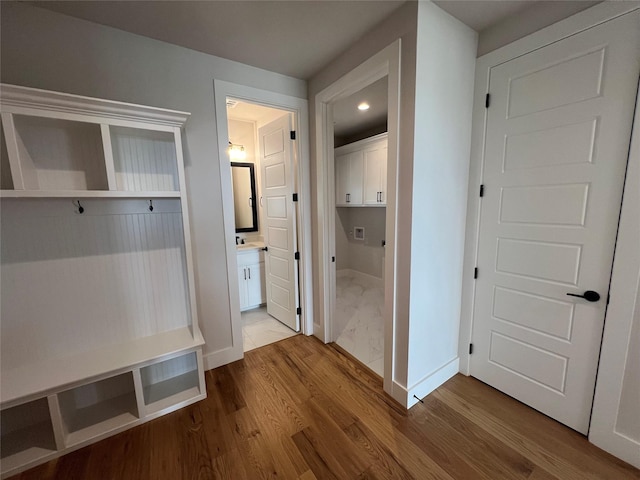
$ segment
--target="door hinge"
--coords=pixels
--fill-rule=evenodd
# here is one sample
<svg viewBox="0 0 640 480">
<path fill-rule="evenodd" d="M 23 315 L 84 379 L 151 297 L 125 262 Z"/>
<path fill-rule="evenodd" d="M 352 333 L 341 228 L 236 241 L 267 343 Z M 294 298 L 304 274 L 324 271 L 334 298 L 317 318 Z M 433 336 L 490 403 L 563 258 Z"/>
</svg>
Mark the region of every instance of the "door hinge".
<svg viewBox="0 0 640 480">
<path fill-rule="evenodd" d="M 298 202 L 298 193 L 293 193 L 293 202 Z"/>
<path fill-rule="evenodd" d="M 484 196 L 484 185 L 482 184 L 480 185 L 479 196 L 482 197 Z"/>
<path fill-rule="evenodd" d="M 486 94 L 485 103 L 485 108 L 489 108 L 490 104 L 490 94 L 488 93 Z"/>
<path fill-rule="evenodd" d="M 336 259 L 336 257 L 334 256 L 330 257 L 332 258 L 332 263 L 335 263 Z"/>
<path fill-rule="evenodd" d="M 294 257 L 295 260 L 299 260 L 300 258 L 300 252 L 295 252 Z"/>
<path fill-rule="evenodd" d="M 473 354 L 473 345 L 471 342 L 469 345 L 469 354 Z"/>
<path fill-rule="evenodd" d="M 296 311 L 297 315 L 301 315 L 302 311 L 301 307 L 297 307 Z"/>
<path fill-rule="evenodd" d="M 296 140 L 296 131 L 290 131 L 290 139 L 292 140 Z"/>
<path fill-rule="evenodd" d="M 474 269 L 474 279 L 477 279 L 478 277 L 478 269 L 476 266 Z"/>
</svg>

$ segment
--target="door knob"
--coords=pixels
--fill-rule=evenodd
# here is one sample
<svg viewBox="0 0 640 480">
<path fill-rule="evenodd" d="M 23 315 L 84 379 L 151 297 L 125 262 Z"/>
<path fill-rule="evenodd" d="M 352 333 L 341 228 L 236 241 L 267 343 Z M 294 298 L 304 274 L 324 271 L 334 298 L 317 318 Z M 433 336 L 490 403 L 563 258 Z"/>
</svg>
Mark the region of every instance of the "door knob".
<svg viewBox="0 0 640 480">
<path fill-rule="evenodd" d="M 266 246 L 260 249 L 263 251 L 268 251 L 268 247 Z"/>
<path fill-rule="evenodd" d="M 589 290 L 584 292 L 584 294 L 580 295 L 579 294 L 567 293 L 568 296 L 572 296 L 582 298 L 590 302 L 595 302 L 599 301 L 601 297 L 598 293 L 594 291 Z"/>
</svg>

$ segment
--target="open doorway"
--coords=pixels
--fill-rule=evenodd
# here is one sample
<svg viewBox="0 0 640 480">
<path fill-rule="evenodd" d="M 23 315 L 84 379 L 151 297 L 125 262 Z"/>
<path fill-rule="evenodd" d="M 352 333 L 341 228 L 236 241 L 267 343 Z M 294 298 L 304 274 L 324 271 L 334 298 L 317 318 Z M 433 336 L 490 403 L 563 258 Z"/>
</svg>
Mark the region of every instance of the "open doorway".
<svg viewBox="0 0 640 480">
<path fill-rule="evenodd" d="M 393 379 L 396 363 L 405 361 L 396 357 L 396 272 L 398 163 L 400 104 L 400 42 L 399 39 L 364 62 L 317 94 L 315 98 L 317 203 L 320 214 L 317 219 L 315 238 L 318 246 L 317 290 L 320 300 L 318 307 L 318 320 L 314 324 L 314 333 L 325 342 L 337 341 L 341 332 L 333 332 L 341 326 L 334 324 L 337 298 L 336 289 L 338 267 L 336 263 L 337 236 L 336 229 L 342 228 L 336 200 L 342 201 L 342 195 L 350 193 L 340 189 L 335 180 L 344 172 L 336 172 L 337 166 L 335 142 L 356 140 L 334 135 L 334 111 L 346 99 L 379 81 L 386 82 L 386 150 L 376 147 L 373 156 L 378 158 L 373 164 L 386 167 L 386 182 L 380 169 L 371 181 L 373 187 L 357 192 L 355 197 L 347 196 L 345 202 L 350 204 L 360 193 L 369 205 L 377 203 L 378 207 L 359 207 L 362 211 L 354 215 L 370 214 L 375 218 L 374 208 L 379 209 L 378 216 L 384 211 L 384 235 L 375 232 L 383 223 L 363 217 L 362 221 L 371 222 L 372 230 L 362 229 L 363 225 L 355 224 L 350 211 L 345 214 L 348 218 L 344 242 L 348 241 L 349 231 L 355 241 L 365 242 L 368 237 L 373 248 L 379 241 L 378 254 L 379 261 L 372 258 L 369 263 L 380 267 L 369 276 L 382 278 L 383 294 L 376 299 L 384 304 L 382 319 L 383 340 L 379 345 L 383 351 L 382 359 L 377 362 L 383 364 L 382 374 L 384 390 L 396 398 L 402 396 L 402 386 Z M 375 136 L 376 131 L 363 129 L 362 134 L 368 136 L 373 144 L 378 140 Z M 386 161 L 380 161 L 381 157 L 386 157 Z"/>
<path fill-rule="evenodd" d="M 300 332 L 298 274 L 296 254 L 298 238 L 293 193 L 297 191 L 294 157 L 293 114 L 286 110 L 256 104 L 228 97 L 226 101 L 228 136 L 227 154 L 230 162 L 234 214 L 238 288 L 244 352 L 290 337 Z"/>
<path fill-rule="evenodd" d="M 335 310 L 332 319 L 332 339 L 341 347 L 380 376 L 384 375 L 384 277 L 387 183 L 387 156 L 388 77 L 385 76 L 347 97 L 339 100 L 333 106 L 335 194 L 335 250 L 336 254 L 335 287 Z"/>
</svg>

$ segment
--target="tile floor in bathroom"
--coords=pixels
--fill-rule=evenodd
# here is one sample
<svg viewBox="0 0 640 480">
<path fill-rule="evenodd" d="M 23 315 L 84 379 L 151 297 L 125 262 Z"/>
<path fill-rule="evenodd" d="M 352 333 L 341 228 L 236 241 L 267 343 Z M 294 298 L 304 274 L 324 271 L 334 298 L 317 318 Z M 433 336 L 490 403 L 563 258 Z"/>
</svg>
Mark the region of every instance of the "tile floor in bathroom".
<svg viewBox="0 0 640 480">
<path fill-rule="evenodd" d="M 335 342 L 340 346 L 379 375 L 383 377 L 384 365 L 384 331 L 383 324 L 384 292 L 382 280 L 350 270 L 338 272 L 336 280 L 336 315 L 334 326 L 340 334 Z"/>
<path fill-rule="evenodd" d="M 297 333 L 273 318 L 267 312 L 266 305 L 252 310 L 241 312 L 244 352 L 276 342 L 292 336 L 297 335 Z"/>
</svg>

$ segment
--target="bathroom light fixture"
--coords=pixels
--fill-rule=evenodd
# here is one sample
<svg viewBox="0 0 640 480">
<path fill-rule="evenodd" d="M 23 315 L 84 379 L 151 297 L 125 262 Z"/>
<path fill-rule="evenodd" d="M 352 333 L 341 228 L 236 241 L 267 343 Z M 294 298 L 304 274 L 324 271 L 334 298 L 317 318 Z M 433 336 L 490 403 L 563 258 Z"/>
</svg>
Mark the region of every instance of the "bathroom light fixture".
<svg viewBox="0 0 640 480">
<path fill-rule="evenodd" d="M 242 160 L 246 159 L 246 153 L 245 149 L 243 145 L 234 144 L 231 142 L 229 142 L 228 153 L 231 160 Z"/>
<path fill-rule="evenodd" d="M 368 110 L 370 107 L 368 103 L 364 102 L 363 102 L 359 104 L 358 107 L 359 110 L 364 111 Z"/>
</svg>

